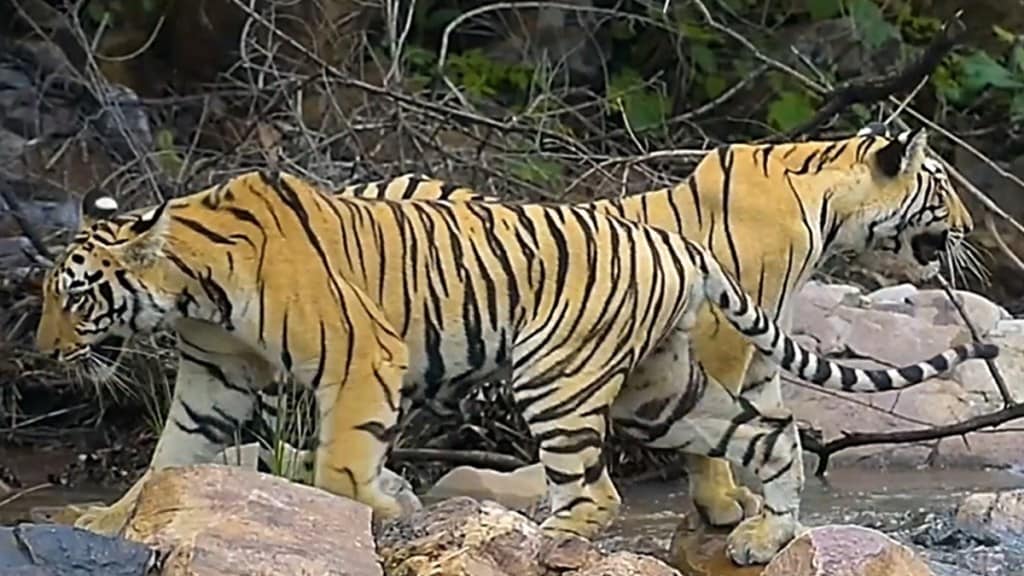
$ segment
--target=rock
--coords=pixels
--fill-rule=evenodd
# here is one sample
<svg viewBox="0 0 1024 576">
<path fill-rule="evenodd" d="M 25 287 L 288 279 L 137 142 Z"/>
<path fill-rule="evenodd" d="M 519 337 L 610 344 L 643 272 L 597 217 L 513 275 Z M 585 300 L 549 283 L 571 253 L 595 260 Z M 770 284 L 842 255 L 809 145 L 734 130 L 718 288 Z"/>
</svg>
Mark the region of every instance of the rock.
<svg viewBox="0 0 1024 576">
<path fill-rule="evenodd" d="M 157 558 L 155 551 L 142 544 L 122 539 L 103 536 L 84 530 L 68 526 L 21 524 L 15 527 L 0 527 L 0 574 L 7 576 L 87 576 L 97 574 L 113 576 L 147 576 L 156 564 Z"/>
<path fill-rule="evenodd" d="M 908 298 L 907 302 L 913 306 L 915 317 L 928 320 L 935 324 L 946 325 L 965 325 L 959 312 L 943 290 L 930 289 L 919 291 Z M 953 291 L 954 295 L 973 325 L 983 336 L 994 330 L 1000 321 L 1013 318 L 1006 309 L 978 294 L 965 291 Z"/>
<path fill-rule="evenodd" d="M 277 477 L 232 466 L 199 465 L 159 470 L 151 475 L 142 486 L 137 506 L 125 530 L 125 537 L 161 549 L 167 556 L 162 576 L 207 576 L 306 574 L 349 576 L 382 576 L 371 533 L 371 509 L 361 503 Z"/>
<path fill-rule="evenodd" d="M 617 552 L 583 569 L 570 573 L 571 576 L 623 576 L 646 575 L 678 575 L 677 571 L 673 570 L 661 561 L 652 557 L 628 552 Z"/>
<path fill-rule="evenodd" d="M 669 563 L 685 576 L 759 576 L 765 566 L 757 566 L 739 567 L 725 554 L 726 540 L 728 530 L 712 528 L 705 524 L 692 506 L 685 513 L 674 531 L 669 547 Z"/>
<path fill-rule="evenodd" d="M 468 497 L 456 497 L 429 506 L 409 516 L 385 522 L 377 540 L 385 571 L 390 576 L 417 576 L 425 574 L 442 574 L 446 576 L 619 576 L 678 576 L 678 572 L 655 558 L 622 552 L 605 556 L 589 542 L 578 538 L 557 538 L 544 534 L 536 524 L 520 513 L 511 511 L 492 501 L 480 502 Z"/>
<path fill-rule="evenodd" d="M 813 528 L 804 532 L 779 552 L 765 567 L 760 576 L 932 576 L 931 570 L 911 549 L 882 533 L 868 528 L 850 525 L 833 525 Z"/>
<path fill-rule="evenodd" d="M 955 520 L 957 527 L 981 539 L 1010 540 L 1024 538 L 1024 490 L 1013 490 L 999 493 L 981 493 L 968 496 L 958 507 Z"/>
<path fill-rule="evenodd" d="M 314 455 L 310 451 L 299 450 L 283 441 L 280 446 L 280 453 L 276 455 L 256 441 L 238 446 L 229 446 L 213 457 L 213 463 L 235 466 L 250 470 L 258 470 L 259 464 L 264 463 L 275 476 L 280 476 L 299 483 L 312 484 L 313 460 Z M 421 509 L 422 504 L 408 481 L 400 475 L 384 467 L 381 473 L 382 482 L 381 487 L 385 492 L 396 496 L 399 500 L 403 510 L 411 511 Z"/>
<path fill-rule="evenodd" d="M 923 360 L 950 347 L 971 340 L 970 332 L 942 290 L 919 290 L 908 284 L 887 287 L 863 296 L 853 287 L 811 282 L 795 297 L 791 333 L 804 345 L 824 355 L 839 356 L 843 364 L 867 367 L 900 365 Z M 823 392 L 809 387 L 783 384 L 783 400 L 799 420 L 822 432 L 825 442 L 850 431 L 891 432 L 933 425 L 947 425 L 1002 408 L 1002 401 L 985 362 L 969 361 L 948 374 L 906 390 L 876 394 L 848 394 Z M 833 457 L 835 465 L 898 466 L 1004 466 L 1024 459 L 1024 433 L 1006 430 L 998 434 L 985 433 L 983 441 L 978 434 L 941 439 L 938 443 L 866 446 L 842 451 Z M 1009 319 L 1007 311 L 977 294 L 960 291 L 954 293 L 983 337 L 1000 347 L 1000 355 L 995 361 L 1015 399 L 1024 399 L 1024 321 Z"/>
<path fill-rule="evenodd" d="M 437 481 L 426 494 L 427 498 L 438 500 L 459 496 L 467 496 L 479 500 L 492 500 L 508 508 L 522 510 L 536 506 L 546 498 L 547 492 L 546 478 L 542 464 L 536 464 L 525 466 L 510 472 L 503 472 L 466 466 L 459 466 L 451 470 Z"/>
</svg>

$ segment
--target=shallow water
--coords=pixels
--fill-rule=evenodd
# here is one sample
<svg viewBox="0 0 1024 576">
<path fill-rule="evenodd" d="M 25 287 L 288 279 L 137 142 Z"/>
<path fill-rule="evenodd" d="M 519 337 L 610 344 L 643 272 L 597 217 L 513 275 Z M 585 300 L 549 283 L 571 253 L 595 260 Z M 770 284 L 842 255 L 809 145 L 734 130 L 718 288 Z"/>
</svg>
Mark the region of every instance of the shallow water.
<svg viewBox="0 0 1024 576">
<path fill-rule="evenodd" d="M 994 470 L 902 470 L 838 469 L 831 472 L 826 481 L 808 476 L 802 509 L 802 520 L 805 524 L 852 523 L 880 529 L 914 546 L 914 536 L 937 517 L 948 517 L 964 497 L 972 493 L 1024 488 L 1024 474 Z M 620 483 L 623 500 L 622 514 L 602 540 L 602 547 L 658 553 L 666 549 L 681 512 L 687 508 L 686 485 L 685 480 L 670 482 Z M 969 550 L 915 547 L 931 561 L 937 576 L 1024 576 L 1024 540 L 995 547 L 976 547 Z M 72 503 L 111 501 L 120 496 L 120 489 L 85 483 L 70 487 L 53 486 L 40 489 L 0 505 L 0 526 L 31 520 L 30 509 L 39 506 L 57 507 Z M 58 474 L 78 456 L 69 452 L 38 452 L 0 447 L 0 462 L 16 473 L 25 489 L 46 482 L 48 475 Z M 0 494 L 0 502 L 9 497 Z"/>
<path fill-rule="evenodd" d="M 996 546 L 936 547 L 918 545 L 924 534 L 935 534 L 951 524 L 951 517 L 960 501 L 972 493 L 1024 488 L 1024 475 L 1009 471 L 987 470 L 935 470 L 879 471 L 863 469 L 838 469 L 829 473 L 826 481 L 808 476 L 800 520 L 808 526 L 831 524 L 856 524 L 880 530 L 915 548 L 930 563 L 936 576 L 1024 576 L 1024 541 L 1003 542 Z M 676 483 L 653 482 L 622 487 L 623 513 L 603 540 L 602 547 L 613 549 L 633 549 L 660 555 L 667 548 L 681 511 L 685 510 L 687 499 L 684 481 Z"/>
</svg>

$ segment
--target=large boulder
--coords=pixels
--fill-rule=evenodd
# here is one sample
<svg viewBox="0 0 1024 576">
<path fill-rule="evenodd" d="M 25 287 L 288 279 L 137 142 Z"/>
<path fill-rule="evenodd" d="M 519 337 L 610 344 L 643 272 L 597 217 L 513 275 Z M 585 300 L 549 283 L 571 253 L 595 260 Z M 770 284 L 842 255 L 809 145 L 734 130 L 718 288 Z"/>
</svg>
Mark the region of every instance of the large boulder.
<svg viewBox="0 0 1024 576">
<path fill-rule="evenodd" d="M 416 576 L 430 574 L 449 576 L 679 576 L 678 572 L 654 557 L 624 552 L 606 555 L 584 540 L 575 537 L 557 538 L 543 533 L 538 525 L 519 513 L 511 511 L 494 502 L 457 497 L 427 507 L 411 515 L 385 523 L 378 537 L 378 547 L 387 576 Z"/>
<path fill-rule="evenodd" d="M 290 574 L 313 574 L 327 576 L 383 576 L 372 537 L 370 508 L 358 502 L 281 478 L 232 466 L 198 465 L 163 469 L 152 474 L 142 486 L 137 506 L 125 530 L 126 537 L 161 550 L 167 555 L 162 576 L 242 576 Z"/>
<path fill-rule="evenodd" d="M 970 331 L 943 290 L 922 290 L 906 284 L 884 288 L 866 295 L 856 287 L 809 282 L 795 298 L 791 333 L 805 346 L 845 364 L 866 367 L 895 366 L 923 360 L 950 347 L 972 340 Z M 792 377 L 784 373 L 783 398 L 798 419 L 821 431 L 826 441 L 854 431 L 891 432 L 953 423 L 1002 408 L 1002 400 L 984 361 L 970 361 L 943 376 L 906 390 L 874 394 L 838 393 L 795 384 Z M 923 444 L 878 445 L 847 449 L 833 456 L 833 462 L 838 465 L 959 466 L 1005 466 L 1009 463 L 1024 460 L 1024 433 L 1008 430 L 998 434 L 985 433 L 983 441 L 976 433 Z M 995 360 L 1015 399 L 1024 399 L 1024 321 L 1012 319 L 1007 311 L 977 294 L 959 291 L 955 295 L 983 339 L 1000 346 L 1000 356 Z"/>
<path fill-rule="evenodd" d="M 872 529 L 850 525 L 836 525 L 811 528 L 792 541 L 769 562 L 760 576 L 932 576 L 932 571 L 910 548 L 882 533 Z"/>
</svg>

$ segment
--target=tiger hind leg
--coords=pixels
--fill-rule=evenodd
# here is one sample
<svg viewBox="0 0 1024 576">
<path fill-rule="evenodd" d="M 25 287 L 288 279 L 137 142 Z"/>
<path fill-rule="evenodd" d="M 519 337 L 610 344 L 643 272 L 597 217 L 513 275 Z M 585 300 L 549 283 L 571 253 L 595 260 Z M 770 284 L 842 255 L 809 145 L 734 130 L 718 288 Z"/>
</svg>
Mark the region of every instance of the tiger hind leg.
<svg viewBox="0 0 1024 576">
<path fill-rule="evenodd" d="M 704 523 L 716 527 L 734 527 L 745 519 L 753 517 L 761 513 L 762 499 L 748 488 L 736 483 L 729 462 L 720 458 L 711 458 L 702 454 L 685 454 L 690 496 Z M 629 404 L 636 407 L 647 404 L 649 410 L 660 402 L 667 403 L 680 392 L 678 382 L 690 374 L 691 338 L 695 332 L 685 326 L 676 328 L 650 356 L 641 362 L 629 377 L 623 392 L 625 396 L 615 403 L 627 415 L 635 408 L 622 408 Z M 739 380 L 742 375 L 734 369 L 747 366 L 742 357 L 735 362 L 728 362 L 716 348 L 707 355 L 727 372 L 730 380 Z M 742 350 L 745 344 L 741 341 L 734 350 Z M 700 343 L 699 339 L 694 342 L 695 348 Z M 729 336 L 723 331 L 721 337 Z M 697 330 L 704 325 L 698 324 Z"/>
<path fill-rule="evenodd" d="M 530 378 L 525 374 L 516 376 L 512 384 L 513 393 L 533 436 L 539 443 L 539 458 L 545 470 L 552 514 L 541 523 L 541 528 L 549 533 L 574 535 L 589 539 L 599 534 L 614 521 L 620 510 L 621 498 L 607 471 L 605 460 L 605 443 L 608 407 L 618 390 L 620 377 L 612 376 L 603 388 L 580 402 L 579 391 L 587 389 L 590 382 L 556 380 L 539 389 L 529 386 Z"/>
<path fill-rule="evenodd" d="M 613 406 L 613 423 L 626 436 L 651 448 L 672 449 L 713 458 L 721 458 L 751 471 L 763 484 L 764 504 L 760 513 L 739 523 L 727 537 L 727 553 L 734 562 L 740 565 L 765 563 L 797 534 L 801 527 L 798 520 L 799 500 L 803 485 L 803 468 L 795 420 L 791 415 L 781 411 L 776 414 L 762 413 L 749 401 L 731 394 L 716 382 L 708 380 L 701 366 L 694 363 L 685 387 L 672 394 L 657 396 L 642 388 L 627 389 Z"/>
<path fill-rule="evenodd" d="M 684 354 L 675 354 L 675 358 L 687 358 L 691 344 L 707 373 L 734 394 L 739 394 L 748 376 L 754 349 L 739 333 L 728 325 L 717 310 L 705 309 L 699 315 L 699 320 L 690 332 L 683 334 L 681 338 L 674 334 L 667 344 L 675 353 L 681 347 Z M 737 484 L 729 461 L 697 454 L 686 455 L 690 496 L 705 523 L 718 528 L 735 526 L 745 519 L 759 515 L 763 500 L 747 487 Z M 671 372 L 663 370 L 661 374 L 687 374 L 690 368 L 686 359 L 687 366 L 670 367 Z M 657 360 L 652 359 L 651 366 L 657 369 Z"/>
</svg>

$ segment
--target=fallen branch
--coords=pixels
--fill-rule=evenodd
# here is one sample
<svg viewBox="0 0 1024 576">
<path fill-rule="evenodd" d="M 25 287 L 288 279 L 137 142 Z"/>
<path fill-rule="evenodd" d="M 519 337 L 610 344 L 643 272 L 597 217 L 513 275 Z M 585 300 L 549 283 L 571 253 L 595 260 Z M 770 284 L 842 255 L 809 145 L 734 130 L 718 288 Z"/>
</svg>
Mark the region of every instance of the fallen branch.
<svg viewBox="0 0 1024 576">
<path fill-rule="evenodd" d="M 833 89 L 828 96 L 827 103 L 808 121 L 792 130 L 785 136 L 785 140 L 792 140 L 804 135 L 815 135 L 822 124 L 854 104 L 876 102 L 898 93 L 912 90 L 934 71 L 944 58 L 955 46 L 966 31 L 966 27 L 959 18 L 962 11 L 958 11 L 951 19 L 944 24 L 918 59 L 903 70 L 885 77 L 870 79 L 859 83 L 855 82 Z"/>
<path fill-rule="evenodd" d="M 995 427 L 1010 421 L 1024 417 L 1024 404 L 1012 404 L 996 412 L 974 417 L 957 423 L 924 429 L 877 433 L 859 432 L 847 432 L 840 438 L 828 442 L 822 443 L 813 431 L 801 430 L 801 442 L 803 449 L 814 454 L 819 458 L 815 473 L 819 477 L 825 474 L 831 456 L 842 450 L 855 447 L 884 444 L 895 444 L 921 442 L 956 436 L 961 436 L 986 428 Z"/>
<path fill-rule="evenodd" d="M 497 453 L 474 450 L 454 450 L 419 448 L 398 448 L 391 451 L 390 458 L 394 461 L 417 462 L 441 462 L 454 465 L 467 465 L 494 469 L 501 471 L 511 471 L 527 465 L 527 463 L 513 456 Z"/>
</svg>

